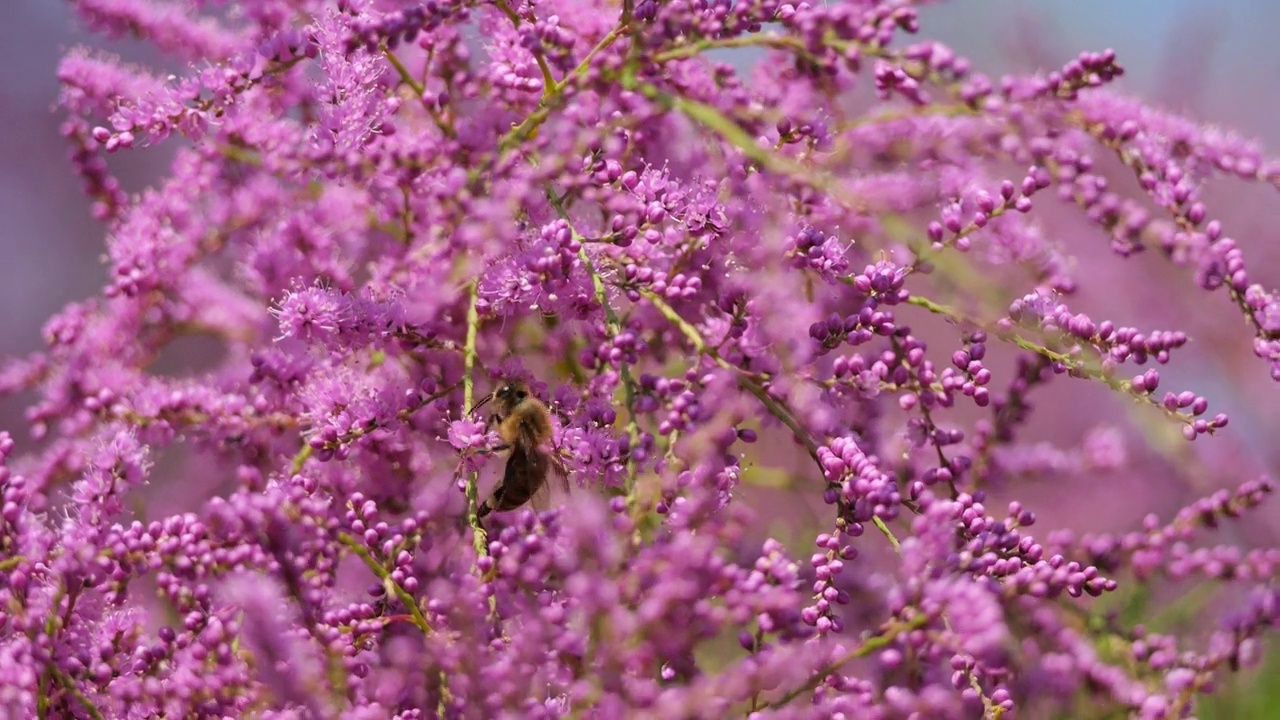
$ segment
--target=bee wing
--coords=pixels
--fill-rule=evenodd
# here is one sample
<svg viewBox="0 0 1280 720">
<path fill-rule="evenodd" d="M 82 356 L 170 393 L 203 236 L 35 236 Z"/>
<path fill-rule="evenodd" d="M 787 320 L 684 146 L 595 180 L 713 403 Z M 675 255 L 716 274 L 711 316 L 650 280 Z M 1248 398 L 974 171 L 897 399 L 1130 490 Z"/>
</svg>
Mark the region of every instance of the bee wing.
<svg viewBox="0 0 1280 720">
<path fill-rule="evenodd" d="M 568 469 L 558 452 L 553 452 L 549 455 L 551 462 L 551 470 L 556 476 L 563 491 L 567 493 L 571 491 L 571 488 L 568 475 Z"/>
<path fill-rule="evenodd" d="M 548 484 L 543 483 L 532 495 L 529 502 L 530 507 L 537 511 L 542 512 L 547 510 L 551 507 L 550 497 L 551 495 Z"/>
<path fill-rule="evenodd" d="M 494 511 L 507 511 L 515 509 L 527 502 L 545 483 L 549 460 L 545 453 L 529 448 L 517 442 L 512 448 L 505 467 L 503 478 L 487 502 Z"/>
<path fill-rule="evenodd" d="M 568 470 L 560 454 L 560 448 L 550 441 L 545 444 L 539 443 L 537 434 L 531 426 L 527 425 L 521 428 L 524 441 L 532 447 L 538 447 L 538 453 L 543 456 L 549 467 L 549 471 L 557 477 L 562 490 L 566 492 L 570 492 L 570 486 L 568 478 Z M 548 425 L 546 429 L 547 436 L 551 436 L 551 429 Z"/>
<path fill-rule="evenodd" d="M 569 493 L 571 489 L 568 477 L 568 469 L 556 452 L 546 453 L 546 459 L 549 465 L 550 473 L 555 475 L 558 481 L 558 490 Z M 556 491 L 552 489 L 552 484 L 544 480 L 535 492 L 531 500 L 531 506 L 540 511 L 548 509 L 552 493 Z"/>
</svg>

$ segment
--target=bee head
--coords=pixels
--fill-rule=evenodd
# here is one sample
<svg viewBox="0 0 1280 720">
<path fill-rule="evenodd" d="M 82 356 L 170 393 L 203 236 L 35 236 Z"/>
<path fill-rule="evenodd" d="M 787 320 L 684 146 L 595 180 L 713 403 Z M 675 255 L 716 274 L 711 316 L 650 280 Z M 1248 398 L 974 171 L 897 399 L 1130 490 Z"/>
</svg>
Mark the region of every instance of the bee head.
<svg viewBox="0 0 1280 720">
<path fill-rule="evenodd" d="M 510 381 L 499 388 L 495 393 L 496 398 L 507 408 L 513 407 L 517 404 L 529 397 L 529 391 L 527 385 L 521 381 Z"/>
</svg>

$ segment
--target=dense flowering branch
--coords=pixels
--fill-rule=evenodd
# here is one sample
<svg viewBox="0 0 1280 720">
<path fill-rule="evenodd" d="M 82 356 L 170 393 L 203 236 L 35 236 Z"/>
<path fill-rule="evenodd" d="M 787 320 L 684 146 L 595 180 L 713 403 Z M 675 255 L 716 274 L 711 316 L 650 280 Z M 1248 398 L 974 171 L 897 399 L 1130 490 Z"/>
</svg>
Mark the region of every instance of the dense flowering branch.
<svg viewBox="0 0 1280 720">
<path fill-rule="evenodd" d="M 1274 485 L 1240 467 L 1187 463 L 1181 473 L 1207 492 L 1163 526 L 1153 514 L 1136 532 L 1040 530 L 1033 479 L 1049 476 L 1065 486 L 1115 472 L 1155 485 L 1170 470 L 1126 444 L 1130 427 L 1228 443 L 1234 428 L 1199 390 L 1163 390 L 1154 364 L 1174 366 L 1197 351 L 1192 334 L 1102 317 L 1074 274 L 1077 263 L 1117 263 L 1149 246 L 1194 272 L 1194 287 L 1227 295 L 1248 329 L 1235 338 L 1280 380 L 1279 301 L 1202 195 L 1215 175 L 1280 186 L 1280 165 L 1248 141 L 1157 110 L 1104 88 L 1124 73 L 1113 52 L 1083 53 L 1052 73 L 991 79 L 921 32 L 916 7 L 906 0 L 736 3 L 268 0 L 182 15 L 148 0 L 74 1 L 89 28 L 146 41 L 187 68 L 167 77 L 85 49 L 69 51 L 60 72 L 72 160 L 105 231 L 109 275 L 101 297 L 68 306 L 45 325 L 46 349 L 0 370 L 0 392 L 34 392 L 27 418 L 40 445 L 19 458 L 10 435 L 0 434 L 0 711 L 17 716 L 478 717 L 987 717 L 1112 711 L 1147 718 L 1186 716 L 1223 673 L 1257 661 L 1260 637 L 1280 619 L 1272 580 L 1279 557 L 1271 543 L 1196 545 L 1224 518 L 1254 514 Z M 473 411 L 480 398 L 510 379 L 524 381 L 553 418 L 549 448 L 576 486 L 552 507 L 478 516 L 481 496 L 505 471 L 497 436 Z M 1119 617 L 1115 605 L 1184 579 L 1245 591 L 1207 640 Z M 133 197 L 110 174 L 113 154 L 162 143 L 177 147 L 170 175 Z M 1081 440 L 1045 441 L 1034 422 L 1056 423 L 1065 410 L 1035 406 L 1058 389 L 1141 404 L 1131 421 L 1105 401 L 1070 404 L 1091 426 Z M 220 348 L 199 373 L 162 374 L 155 362 L 185 336 L 213 337 Z M 711 58 L 714 51 L 758 52 L 750 71 Z M 847 101 L 862 85 L 875 92 L 870 107 Z"/>
</svg>

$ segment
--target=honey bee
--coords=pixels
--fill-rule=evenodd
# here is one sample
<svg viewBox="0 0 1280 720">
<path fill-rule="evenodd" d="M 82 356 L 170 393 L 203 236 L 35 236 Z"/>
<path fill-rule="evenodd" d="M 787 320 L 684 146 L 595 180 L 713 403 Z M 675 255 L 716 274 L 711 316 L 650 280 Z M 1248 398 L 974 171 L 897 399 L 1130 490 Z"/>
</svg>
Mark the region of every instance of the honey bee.
<svg viewBox="0 0 1280 720">
<path fill-rule="evenodd" d="M 549 408 L 531 393 L 527 383 L 517 380 L 507 382 L 482 400 L 474 409 L 478 409 L 490 400 L 496 400 L 497 412 L 489 417 L 489 424 L 495 424 L 503 444 L 497 450 L 509 450 L 502 481 L 487 500 L 478 507 L 477 517 L 482 518 L 494 511 L 502 512 L 516 509 L 528 501 L 545 486 L 549 474 L 554 472 L 568 490 L 567 470 L 548 447 L 552 441 L 552 422 Z"/>
</svg>

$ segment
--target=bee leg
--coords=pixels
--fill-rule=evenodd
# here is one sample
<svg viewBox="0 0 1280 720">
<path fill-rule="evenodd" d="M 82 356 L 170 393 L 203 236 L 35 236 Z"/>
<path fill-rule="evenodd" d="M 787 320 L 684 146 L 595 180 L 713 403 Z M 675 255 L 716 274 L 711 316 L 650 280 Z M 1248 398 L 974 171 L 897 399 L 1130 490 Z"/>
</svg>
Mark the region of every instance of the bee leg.
<svg viewBox="0 0 1280 720">
<path fill-rule="evenodd" d="M 501 488 L 499 487 L 490 497 L 482 502 L 477 510 L 477 520 L 481 520 L 496 510 L 502 510 L 502 505 Z"/>
<path fill-rule="evenodd" d="M 495 454 L 506 451 L 511 449 L 512 445 L 504 443 L 493 447 L 481 447 L 465 451 L 466 456 L 481 456 Z"/>
</svg>

